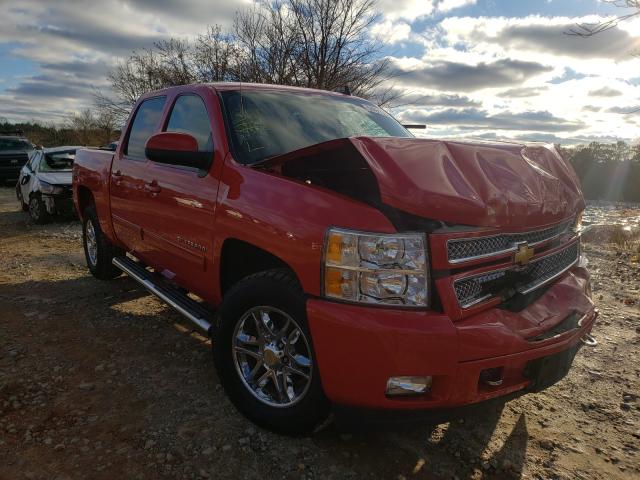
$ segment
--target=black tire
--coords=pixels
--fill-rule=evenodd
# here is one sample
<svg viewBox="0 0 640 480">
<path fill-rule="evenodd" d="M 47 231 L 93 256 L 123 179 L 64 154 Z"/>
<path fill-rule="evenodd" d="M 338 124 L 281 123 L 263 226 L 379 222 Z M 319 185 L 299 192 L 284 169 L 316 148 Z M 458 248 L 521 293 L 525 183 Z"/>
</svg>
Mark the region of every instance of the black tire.
<svg viewBox="0 0 640 480">
<path fill-rule="evenodd" d="M 84 212 L 83 219 L 83 244 L 87 266 L 94 277 L 103 280 L 110 280 L 119 276 L 123 273 L 112 264 L 112 259 L 117 256 L 121 256 L 125 253 L 120 249 L 112 245 L 101 230 L 96 212 L 94 207 L 87 207 Z M 89 233 L 92 228 L 95 239 L 95 249 L 87 244 L 91 236 Z"/>
<path fill-rule="evenodd" d="M 309 432 L 328 416 L 330 405 L 323 391 L 310 333 L 306 318 L 305 298 L 297 280 L 286 270 L 278 269 L 261 272 L 247 277 L 237 283 L 226 293 L 219 311 L 219 322 L 214 334 L 213 351 L 215 364 L 221 383 L 230 399 L 237 409 L 256 424 L 276 432 L 288 434 L 300 434 Z M 309 351 L 311 360 L 310 373 L 310 381 L 306 382 L 306 390 L 295 403 L 289 406 L 271 406 L 258 399 L 246 382 L 242 378 L 234 356 L 233 345 L 236 328 L 246 314 L 257 307 L 266 307 L 283 312 L 291 318 L 304 336 L 303 340 Z M 265 351 L 263 347 L 255 347 L 259 350 Z M 286 349 L 290 349 L 288 341 Z"/>
<path fill-rule="evenodd" d="M 24 202 L 19 184 L 17 187 L 16 185 L 16 195 L 21 207 L 22 211 L 28 212 L 29 210 L 29 205 L 24 203 Z"/>
<path fill-rule="evenodd" d="M 29 200 L 28 210 L 33 222 L 40 225 L 48 223 L 51 219 L 51 215 L 49 214 L 43 201 L 39 194 L 33 194 Z"/>
</svg>

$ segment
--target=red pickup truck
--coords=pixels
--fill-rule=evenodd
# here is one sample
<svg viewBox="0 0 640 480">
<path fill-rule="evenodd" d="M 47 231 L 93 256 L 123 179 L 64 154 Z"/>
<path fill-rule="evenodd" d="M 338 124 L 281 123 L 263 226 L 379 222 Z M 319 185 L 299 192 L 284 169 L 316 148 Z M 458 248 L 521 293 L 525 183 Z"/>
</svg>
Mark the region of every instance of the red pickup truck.
<svg viewBox="0 0 640 480">
<path fill-rule="evenodd" d="M 175 308 L 211 337 L 219 380 L 238 409 L 261 426 L 294 433 L 311 429 L 326 417 L 332 406 L 368 412 L 402 412 L 406 415 L 446 411 L 485 400 L 541 390 L 563 378 L 580 346 L 595 340 L 589 335 L 597 315 L 580 246 L 580 218 L 585 203 L 573 168 L 550 145 L 417 139 L 382 109 L 362 99 L 336 93 L 278 86 L 223 83 L 174 87 L 144 95 L 134 108 L 116 151 L 79 150 L 73 172 L 74 203 L 83 222 L 85 254 L 90 271 L 99 279 L 111 279 L 125 272 Z"/>
</svg>

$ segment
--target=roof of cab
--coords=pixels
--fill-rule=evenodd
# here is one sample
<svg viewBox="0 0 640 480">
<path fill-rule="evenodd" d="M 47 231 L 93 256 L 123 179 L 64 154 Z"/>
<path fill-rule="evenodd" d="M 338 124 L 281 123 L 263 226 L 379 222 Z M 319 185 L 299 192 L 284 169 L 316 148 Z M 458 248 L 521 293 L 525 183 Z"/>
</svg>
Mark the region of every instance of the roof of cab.
<svg viewBox="0 0 640 480">
<path fill-rule="evenodd" d="M 334 96 L 346 96 L 343 93 L 317 89 L 282 85 L 235 82 L 217 82 L 213 83 L 200 83 L 175 86 L 146 93 L 140 98 L 147 98 L 163 94 L 167 94 L 192 89 L 195 87 L 208 87 L 216 91 L 244 90 L 286 91 L 299 93 L 318 94 Z"/>
</svg>

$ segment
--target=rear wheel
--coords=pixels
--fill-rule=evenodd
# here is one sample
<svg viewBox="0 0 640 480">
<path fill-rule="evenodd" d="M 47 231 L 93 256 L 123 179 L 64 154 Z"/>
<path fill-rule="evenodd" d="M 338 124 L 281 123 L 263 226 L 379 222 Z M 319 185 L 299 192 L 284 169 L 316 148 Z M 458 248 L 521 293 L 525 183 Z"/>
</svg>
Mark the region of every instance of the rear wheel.
<svg viewBox="0 0 640 480">
<path fill-rule="evenodd" d="M 113 246 L 101 230 L 94 207 L 89 207 L 84 211 L 83 222 L 83 243 L 87 265 L 93 276 L 99 279 L 108 280 L 118 277 L 122 272 L 112 264 L 113 257 L 125 254 L 121 249 Z"/>
<path fill-rule="evenodd" d="M 29 201 L 28 210 L 31 217 L 35 224 L 45 224 L 50 221 L 51 217 L 49 213 L 47 212 L 45 204 L 42 200 L 41 196 L 36 194 L 31 197 Z"/>
<path fill-rule="evenodd" d="M 285 433 L 302 433 L 310 431 L 328 415 L 329 404 L 322 390 L 317 364 L 306 319 L 305 299 L 295 278 L 285 270 L 270 270 L 247 277 L 239 282 L 226 294 L 220 309 L 220 324 L 214 340 L 214 358 L 221 382 L 234 405 L 246 416 L 256 423 L 266 428 Z"/>
</svg>

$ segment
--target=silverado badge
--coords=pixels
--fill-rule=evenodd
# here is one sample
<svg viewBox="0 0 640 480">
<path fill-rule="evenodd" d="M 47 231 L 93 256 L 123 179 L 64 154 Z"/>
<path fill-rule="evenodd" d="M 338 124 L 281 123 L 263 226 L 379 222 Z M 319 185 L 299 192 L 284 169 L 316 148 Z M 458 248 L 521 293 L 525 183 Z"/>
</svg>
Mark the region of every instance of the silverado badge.
<svg viewBox="0 0 640 480">
<path fill-rule="evenodd" d="M 516 252 L 514 256 L 514 263 L 519 264 L 517 265 L 523 266 L 527 265 L 530 261 L 534 254 L 534 248 L 528 246 L 526 242 L 518 245 Z"/>
</svg>

